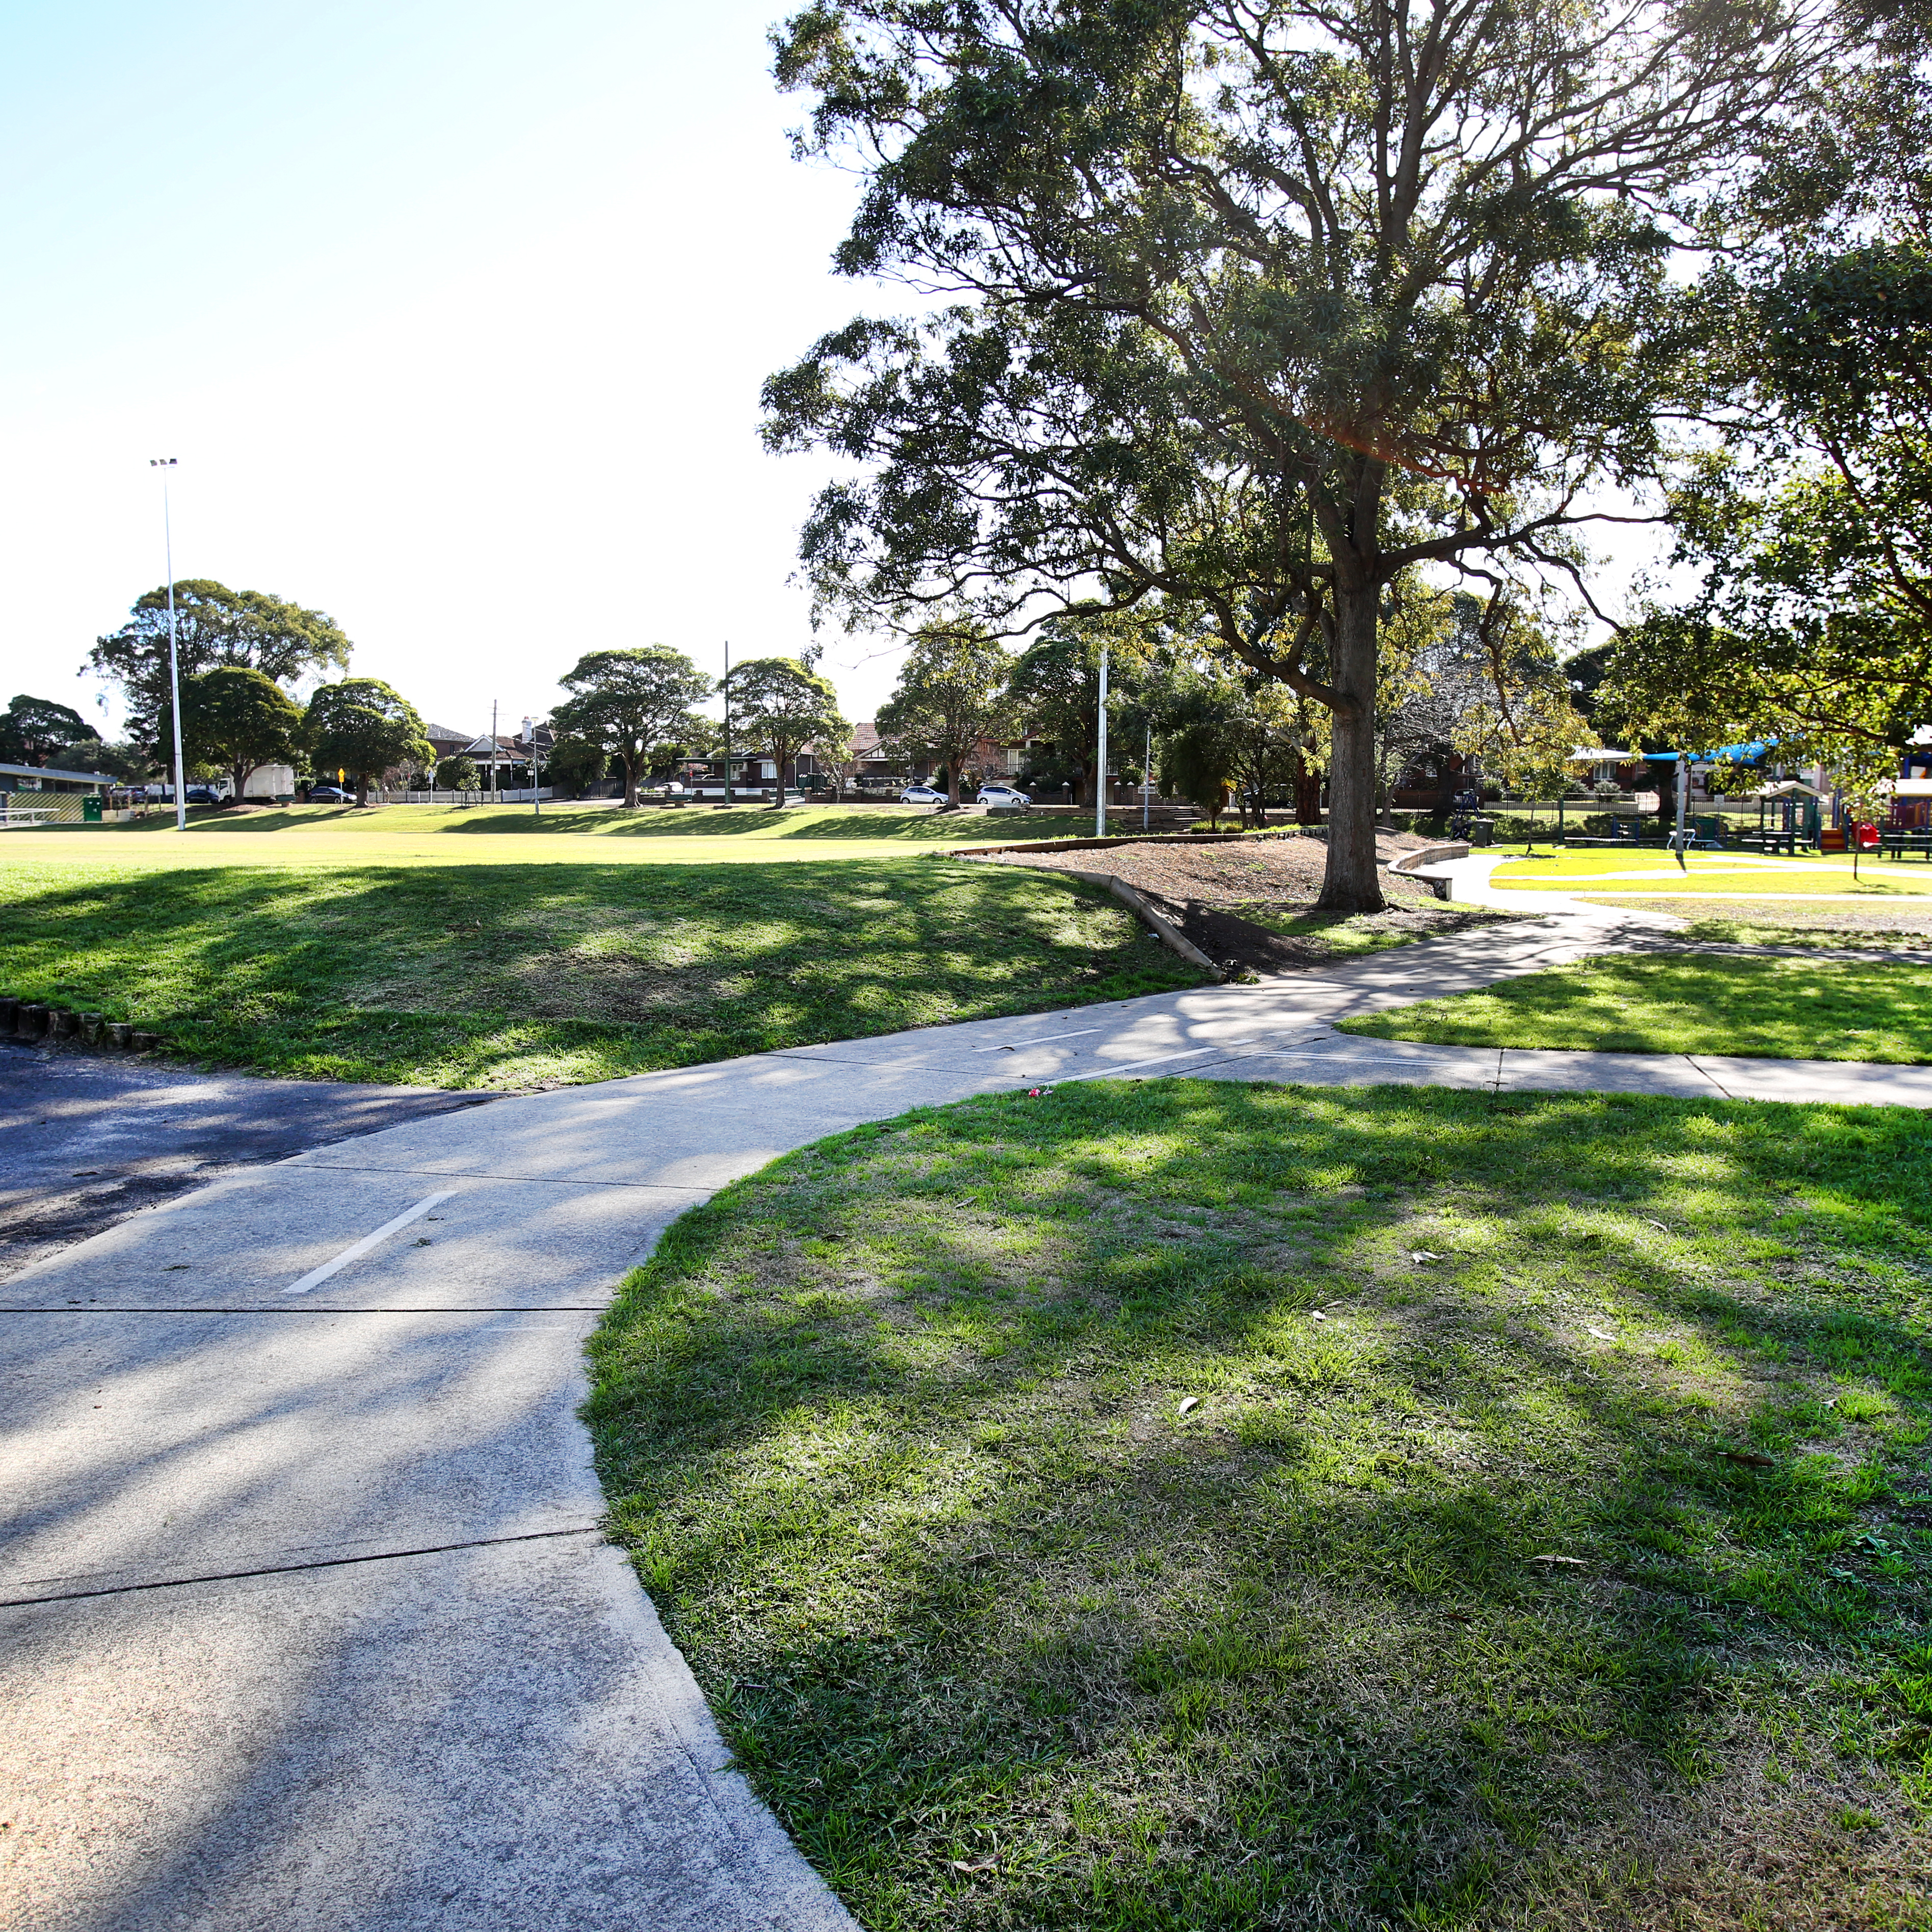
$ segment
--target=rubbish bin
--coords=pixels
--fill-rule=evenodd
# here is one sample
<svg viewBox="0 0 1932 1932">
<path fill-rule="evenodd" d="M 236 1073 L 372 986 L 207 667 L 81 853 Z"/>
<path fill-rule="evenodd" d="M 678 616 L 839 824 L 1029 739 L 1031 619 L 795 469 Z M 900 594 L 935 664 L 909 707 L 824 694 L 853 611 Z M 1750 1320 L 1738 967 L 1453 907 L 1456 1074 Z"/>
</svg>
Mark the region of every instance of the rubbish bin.
<svg viewBox="0 0 1932 1932">
<path fill-rule="evenodd" d="M 1478 817 L 1473 820 L 1468 842 L 1473 847 L 1488 847 L 1494 842 L 1494 820 L 1489 818 Z"/>
<path fill-rule="evenodd" d="M 84 824 L 100 824 L 103 818 L 102 802 L 98 794 L 85 796 L 82 801 L 82 818 Z"/>
</svg>

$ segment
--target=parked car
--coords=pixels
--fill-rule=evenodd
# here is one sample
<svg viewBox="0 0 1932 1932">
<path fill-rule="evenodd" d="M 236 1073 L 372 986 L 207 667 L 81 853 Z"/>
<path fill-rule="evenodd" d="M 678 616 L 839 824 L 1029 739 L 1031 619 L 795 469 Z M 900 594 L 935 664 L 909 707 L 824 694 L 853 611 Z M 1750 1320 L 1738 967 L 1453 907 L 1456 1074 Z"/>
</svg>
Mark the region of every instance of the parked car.
<svg viewBox="0 0 1932 1932">
<path fill-rule="evenodd" d="M 216 805 L 222 802 L 222 795 L 210 787 L 204 784 L 188 786 L 184 793 L 185 802 L 190 805 Z"/>
<path fill-rule="evenodd" d="M 308 795 L 310 802 L 352 804 L 355 794 L 335 784 L 322 784 L 310 786 Z"/>
<path fill-rule="evenodd" d="M 928 786 L 916 784 L 908 786 L 900 794 L 900 802 L 910 804 L 943 804 L 947 802 L 947 794 Z"/>
<path fill-rule="evenodd" d="M 980 786 L 976 802 L 981 805 L 1030 807 L 1030 796 L 1010 785 L 1000 783 L 989 783 Z"/>
<path fill-rule="evenodd" d="M 643 795 L 649 796 L 681 799 L 689 795 L 686 787 L 681 781 L 658 781 L 644 788 Z"/>
</svg>

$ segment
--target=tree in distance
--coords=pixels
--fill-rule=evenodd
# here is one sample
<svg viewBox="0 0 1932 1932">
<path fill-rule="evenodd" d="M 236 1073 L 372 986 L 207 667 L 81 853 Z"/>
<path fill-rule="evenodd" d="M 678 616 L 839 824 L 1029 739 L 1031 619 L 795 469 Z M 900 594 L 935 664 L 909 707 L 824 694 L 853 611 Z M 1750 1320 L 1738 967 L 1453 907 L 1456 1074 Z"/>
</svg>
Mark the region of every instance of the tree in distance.
<svg viewBox="0 0 1932 1932">
<path fill-rule="evenodd" d="M 425 764 L 435 756 L 418 712 L 398 694 L 380 680 L 358 678 L 318 688 L 309 700 L 303 734 L 318 770 L 346 772 L 355 779 L 357 806 L 367 806 L 369 779 L 406 764 Z"/>
<path fill-rule="evenodd" d="M 584 796 L 589 787 L 604 778 L 611 763 L 610 755 L 602 746 L 583 736 L 567 735 L 557 738 L 548 758 L 548 771 L 553 783 L 578 799 Z"/>
<path fill-rule="evenodd" d="M 481 777 L 475 762 L 467 754 L 458 754 L 442 759 L 435 769 L 434 777 L 436 789 L 457 790 L 477 790 L 481 789 Z"/>
<path fill-rule="evenodd" d="M 1654 608 L 1615 644 L 1600 701 L 1624 730 L 1690 747 L 1778 738 L 1783 760 L 1828 764 L 1843 783 L 1868 794 L 1932 718 L 1932 242 L 1907 239 L 1803 260 L 1757 291 L 1725 290 L 1712 299 L 1718 356 L 1734 368 L 1751 406 L 1677 499 L 1678 561 L 1702 569 L 1700 592 L 1683 605 Z"/>
<path fill-rule="evenodd" d="M 913 766 L 946 772 L 949 809 L 960 807 L 962 769 L 982 742 L 1005 736 L 1011 713 L 1006 688 L 1014 667 L 1012 656 L 985 628 L 963 617 L 935 617 L 916 631 L 893 694 L 878 710 L 877 728 L 882 745 Z"/>
<path fill-rule="evenodd" d="M 305 714 L 271 678 L 250 668 L 230 665 L 182 680 L 183 748 L 185 760 L 224 770 L 232 782 L 234 799 L 241 799 L 248 776 L 265 765 L 295 762 L 302 746 Z M 157 723 L 157 742 L 164 758 L 174 736 L 172 705 L 164 704 Z"/>
<path fill-rule="evenodd" d="M 774 657 L 746 661 L 732 668 L 726 680 L 734 740 L 754 746 L 773 760 L 776 776 L 774 806 L 783 805 L 785 767 L 806 745 L 822 738 L 849 745 L 851 728 L 838 711 L 838 695 L 832 685 L 800 659 Z"/>
<path fill-rule="evenodd" d="M 353 646 L 332 618 L 263 592 L 233 590 L 210 580 L 186 580 L 175 584 L 178 670 L 183 680 L 218 667 L 251 668 L 284 686 L 309 673 L 346 670 Z M 118 681 L 127 696 L 130 730 L 137 739 L 152 740 L 170 688 L 168 596 L 165 586 L 143 595 L 133 607 L 130 621 L 116 633 L 97 639 L 88 659 L 94 668 Z"/>
<path fill-rule="evenodd" d="M 4 712 L 0 712 L 0 761 L 38 765 L 46 764 L 51 753 L 72 744 L 98 740 L 98 734 L 74 709 L 52 700 L 20 693 L 13 698 Z"/>
<path fill-rule="evenodd" d="M 553 711 L 552 725 L 559 735 L 580 738 L 621 762 L 625 782 L 624 805 L 634 808 L 638 802 L 638 783 L 652 745 L 667 737 L 700 728 L 690 716 L 692 707 L 712 693 L 716 686 L 682 653 L 659 644 L 646 646 L 602 650 L 586 654 L 560 682 L 571 696 Z"/>
<path fill-rule="evenodd" d="M 1416 0 L 1022 0 L 994 8 L 922 8 L 902 0 L 818 0 L 777 35 L 779 82 L 816 94 L 806 148 L 855 154 L 867 187 L 838 267 L 959 297 L 916 320 L 856 320 L 764 386 L 769 447 L 830 448 L 865 467 L 820 492 L 800 542 L 819 600 L 858 619 L 970 601 L 995 626 L 1021 629 L 1052 608 L 1145 608 L 1332 713 L 1330 830 L 1322 906 L 1352 912 L 1383 904 L 1374 847 L 1379 604 L 1384 586 L 1414 568 L 1582 579 L 1601 488 L 1639 493 L 1676 467 L 1671 413 L 1701 399 L 1666 272 L 1676 252 L 1730 244 L 1748 224 L 1734 189 L 1802 111 L 1808 88 L 1857 34 L 1806 0 L 1736 7 L 1674 0 L 1618 10 Z"/>
</svg>

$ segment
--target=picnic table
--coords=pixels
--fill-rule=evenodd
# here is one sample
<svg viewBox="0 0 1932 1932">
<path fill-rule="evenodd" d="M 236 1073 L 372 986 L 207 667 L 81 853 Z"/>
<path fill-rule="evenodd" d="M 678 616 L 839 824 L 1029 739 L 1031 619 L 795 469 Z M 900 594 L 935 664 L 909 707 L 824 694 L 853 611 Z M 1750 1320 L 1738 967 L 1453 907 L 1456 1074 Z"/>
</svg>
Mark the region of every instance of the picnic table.
<svg viewBox="0 0 1932 1932">
<path fill-rule="evenodd" d="M 1901 859 L 1916 856 L 1932 863 L 1932 830 L 1881 831 L 1878 850 L 1882 858 Z"/>
<path fill-rule="evenodd" d="M 1809 848 L 1810 841 L 1798 830 L 1768 829 L 1738 835 L 1737 843 L 1742 847 L 1770 854 L 1775 853 L 1796 857 L 1801 841 Z"/>
</svg>

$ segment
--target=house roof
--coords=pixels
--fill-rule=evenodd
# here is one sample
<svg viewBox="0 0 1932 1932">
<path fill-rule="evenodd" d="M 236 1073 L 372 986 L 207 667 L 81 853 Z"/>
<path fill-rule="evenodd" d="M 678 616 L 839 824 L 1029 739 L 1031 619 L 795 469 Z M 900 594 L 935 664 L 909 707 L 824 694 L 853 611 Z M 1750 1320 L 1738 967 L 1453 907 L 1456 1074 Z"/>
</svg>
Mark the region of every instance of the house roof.
<svg viewBox="0 0 1932 1932">
<path fill-rule="evenodd" d="M 469 735 L 462 731 L 431 722 L 426 722 L 424 727 L 424 735 L 433 742 L 444 742 L 461 743 Z"/>
</svg>

